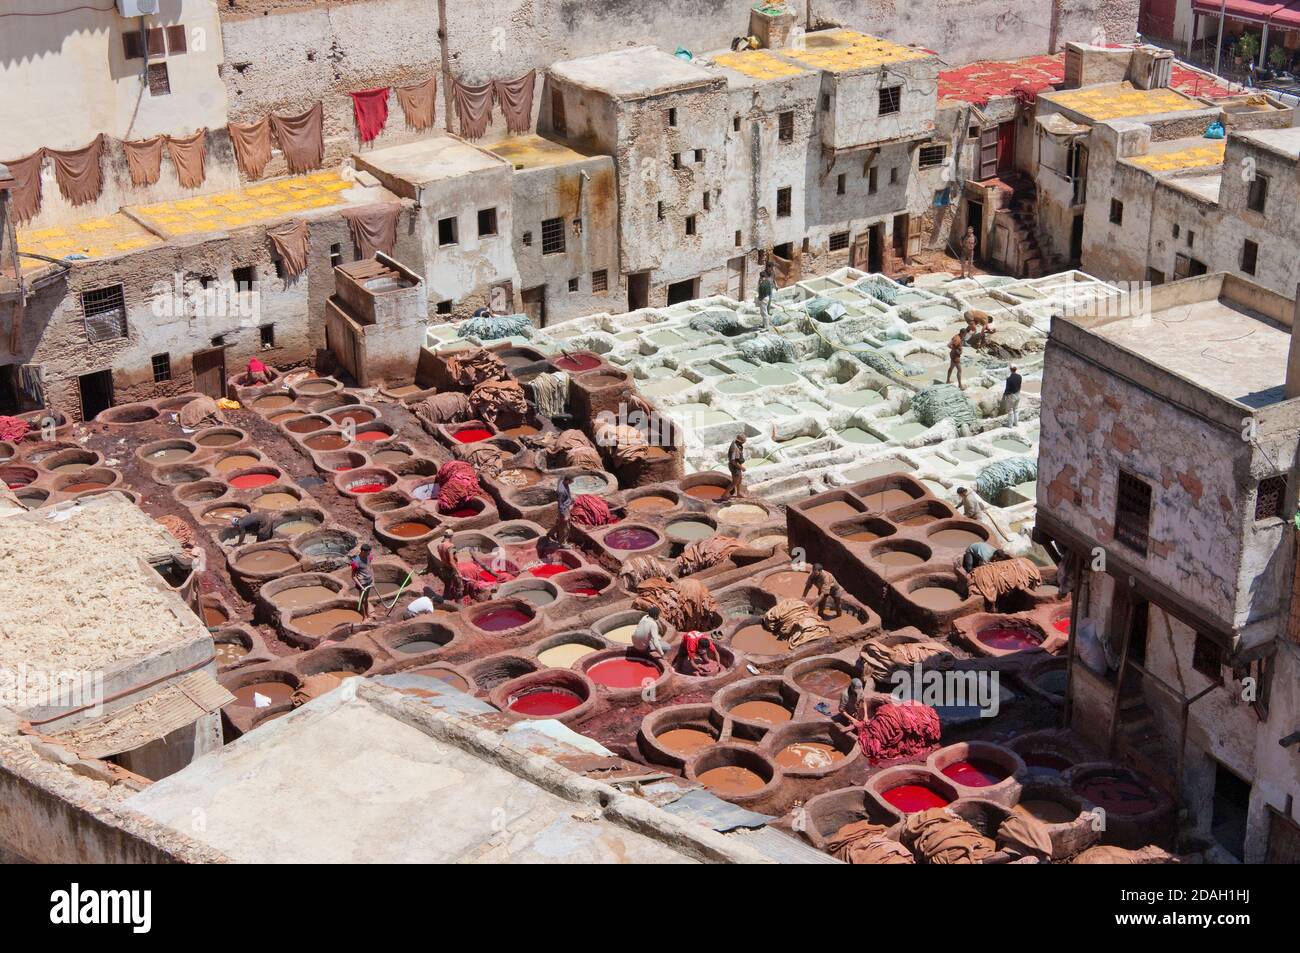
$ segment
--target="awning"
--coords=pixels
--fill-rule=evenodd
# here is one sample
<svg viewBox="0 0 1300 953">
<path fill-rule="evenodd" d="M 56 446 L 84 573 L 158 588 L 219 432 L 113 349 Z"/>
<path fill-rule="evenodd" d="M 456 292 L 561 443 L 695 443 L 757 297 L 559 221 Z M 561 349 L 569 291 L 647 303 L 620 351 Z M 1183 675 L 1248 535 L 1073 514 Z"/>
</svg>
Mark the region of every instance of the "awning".
<svg viewBox="0 0 1300 953">
<path fill-rule="evenodd" d="M 1285 0 L 1285 2 L 1264 2 L 1264 0 L 1228 0 L 1224 9 L 1227 17 L 1279 27 L 1291 29 L 1300 29 L 1300 0 Z M 1222 4 L 1220 0 L 1194 0 L 1193 9 L 1195 13 L 1218 18 Z"/>
<path fill-rule="evenodd" d="M 202 716 L 215 711 L 234 700 L 234 696 L 211 676 L 201 671 L 196 671 L 141 701 L 89 723 L 53 736 L 54 740 L 85 758 L 103 758 L 133 750 L 193 723 Z"/>
</svg>

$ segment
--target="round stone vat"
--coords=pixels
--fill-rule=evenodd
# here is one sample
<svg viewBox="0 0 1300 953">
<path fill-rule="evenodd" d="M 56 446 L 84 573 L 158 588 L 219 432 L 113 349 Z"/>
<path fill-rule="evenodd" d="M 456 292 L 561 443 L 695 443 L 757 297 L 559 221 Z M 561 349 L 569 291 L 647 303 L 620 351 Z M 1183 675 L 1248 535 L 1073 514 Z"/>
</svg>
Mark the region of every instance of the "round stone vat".
<svg viewBox="0 0 1300 953">
<path fill-rule="evenodd" d="M 931 770 L 943 776 L 957 788 L 959 796 L 980 798 L 1009 807 L 1015 803 L 1020 794 L 1021 784 L 1019 779 L 1025 771 L 1024 763 L 1013 751 L 1002 746 L 982 741 L 958 742 L 941 748 L 929 754 L 926 763 Z"/>
<path fill-rule="evenodd" d="M 642 656 L 622 647 L 597 651 L 582 658 L 576 665 L 577 670 L 583 672 L 599 691 L 615 699 L 628 700 L 639 698 L 646 701 L 653 701 L 666 686 L 672 674 L 663 662 Z"/>
<path fill-rule="evenodd" d="M 842 730 L 840 726 L 828 719 L 788 722 L 772 729 L 764 738 L 760 747 L 788 777 L 823 778 L 840 771 L 851 765 L 859 758 L 861 750 L 855 733 Z"/>
<path fill-rule="evenodd" d="M 721 743 L 702 749 L 686 764 L 686 777 L 701 784 L 718 797 L 738 805 L 751 804 L 773 793 L 783 778 L 781 770 L 762 752 L 753 747 L 739 744 Z"/>
<path fill-rule="evenodd" d="M 95 422 L 112 426 L 128 426 L 141 424 L 156 419 L 159 415 L 158 410 L 151 404 L 141 402 L 124 404 L 107 408 L 95 417 Z"/>
<path fill-rule="evenodd" d="M 322 510 L 312 507 L 297 507 L 279 511 L 272 517 L 273 535 L 280 538 L 293 539 L 318 529 L 324 524 L 325 516 Z"/>
<path fill-rule="evenodd" d="M 490 600 L 466 611 L 467 620 L 470 625 L 480 630 L 504 637 L 512 637 L 524 633 L 537 622 L 536 611 L 532 605 L 523 599 L 515 598 Z"/>
<path fill-rule="evenodd" d="M 232 706 L 269 711 L 286 711 L 292 708 L 292 695 L 301 685 L 301 679 L 294 673 L 282 669 L 264 668 L 245 671 L 239 671 L 219 676 L 220 683 L 235 696 Z"/>
<path fill-rule="evenodd" d="M 610 644 L 587 629 L 577 629 L 559 633 L 545 638 L 534 644 L 533 651 L 539 664 L 546 668 L 571 668 L 581 659 L 592 653 L 608 649 Z"/>
<path fill-rule="evenodd" d="M 497 708 L 509 715 L 519 718 L 553 718 L 563 721 L 571 721 L 579 719 L 594 710 L 596 701 L 592 685 L 582 674 L 568 669 L 544 669 L 509 681 L 491 690 L 489 698 Z"/>
<path fill-rule="evenodd" d="M 225 450 L 247 445 L 250 439 L 246 432 L 232 427 L 217 426 L 200 430 L 193 435 L 192 440 L 201 450 Z"/>
<path fill-rule="evenodd" d="M 231 490 L 227 483 L 210 479 L 201 479 L 195 481 L 177 485 L 173 492 L 174 499 L 185 505 L 193 506 L 221 500 L 231 494 Z"/>
<path fill-rule="evenodd" d="M 866 789 L 882 809 L 897 820 L 902 820 L 908 814 L 933 808 L 948 806 L 960 796 L 957 788 L 945 778 L 926 767 L 915 765 L 900 765 L 885 768 L 867 780 Z"/>
<path fill-rule="evenodd" d="M 121 482 L 122 476 L 118 471 L 102 467 L 92 467 L 77 473 L 63 474 L 54 478 L 53 489 L 59 492 L 74 495 L 106 489 L 115 486 Z"/>
<path fill-rule="evenodd" d="M 844 787 L 814 796 L 804 804 L 805 824 L 801 832 L 816 848 L 826 851 L 829 843 L 838 831 L 847 825 L 867 821 L 889 828 L 899 822 L 896 815 L 883 809 L 863 786 Z"/>
<path fill-rule="evenodd" d="M 720 736 L 719 728 L 711 721 L 711 706 L 707 704 L 693 704 L 667 707 L 650 712 L 643 718 L 637 738 L 639 751 L 651 763 L 680 769 L 701 750 L 717 743 Z"/>
<path fill-rule="evenodd" d="M 440 652 L 453 642 L 456 634 L 446 626 L 416 618 L 395 625 L 385 630 L 383 638 L 384 644 L 400 658 Z"/>
</svg>

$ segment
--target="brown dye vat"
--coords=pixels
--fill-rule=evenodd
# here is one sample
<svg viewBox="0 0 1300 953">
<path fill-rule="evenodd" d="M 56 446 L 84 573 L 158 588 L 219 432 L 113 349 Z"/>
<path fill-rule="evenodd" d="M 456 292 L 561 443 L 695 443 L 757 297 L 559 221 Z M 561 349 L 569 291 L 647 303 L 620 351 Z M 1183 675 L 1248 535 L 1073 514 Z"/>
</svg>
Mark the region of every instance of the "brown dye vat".
<svg viewBox="0 0 1300 953">
<path fill-rule="evenodd" d="M 848 541 L 855 542 L 868 542 L 877 540 L 882 538 L 880 534 L 867 530 L 863 530 L 846 534 L 842 538 Z"/>
<path fill-rule="evenodd" d="M 376 416 L 373 412 L 362 409 L 347 409 L 349 410 L 334 411 L 327 415 L 336 422 L 341 423 L 345 421 L 350 421 L 358 425 L 371 422 L 375 420 Z"/>
<path fill-rule="evenodd" d="M 923 511 L 918 513 L 896 521 L 899 526 L 906 527 L 913 527 L 925 525 L 935 522 L 941 517 Z"/>
<path fill-rule="evenodd" d="M 916 497 L 902 489 L 892 488 L 885 490 L 862 495 L 863 500 L 872 510 L 886 510 L 893 509 L 914 501 Z"/>
<path fill-rule="evenodd" d="M 289 493 L 274 491 L 260 495 L 253 502 L 254 508 L 265 510 L 281 510 L 299 504 L 300 500 Z"/>
<path fill-rule="evenodd" d="M 269 680 L 251 684 L 232 690 L 236 704 L 250 707 L 254 707 L 254 694 L 259 694 L 269 698 L 272 706 L 289 703 L 295 690 L 294 686 L 280 681 Z"/>
<path fill-rule="evenodd" d="M 792 714 L 788 709 L 776 703 L 762 700 L 749 700 L 741 703 L 731 708 L 729 712 L 733 717 L 739 718 L 749 721 L 771 724 L 783 723 L 791 720 Z"/>
<path fill-rule="evenodd" d="M 209 448 L 218 448 L 232 445 L 238 442 L 242 439 L 239 434 L 228 432 L 216 432 L 199 438 L 195 441 L 198 445 Z"/>
<path fill-rule="evenodd" d="M 927 537 L 928 541 L 937 547 L 964 550 L 972 544 L 984 541 L 983 537 L 976 533 L 969 530 L 950 528 L 936 532 Z"/>
<path fill-rule="evenodd" d="M 322 434 L 308 439 L 303 444 L 310 449 L 318 451 L 329 451 L 342 449 L 350 443 L 340 434 Z"/>
<path fill-rule="evenodd" d="M 909 568 L 923 564 L 926 560 L 920 555 L 901 549 L 883 549 L 872 555 L 873 560 L 884 568 L 893 569 Z"/>
<path fill-rule="evenodd" d="M 764 578 L 762 585 L 765 590 L 780 598 L 803 598 L 805 589 L 810 573 L 790 570 L 774 573 Z"/>
<path fill-rule="evenodd" d="M 92 464 L 81 462 L 72 462 L 52 467 L 49 472 L 59 474 L 69 474 L 81 472 L 90 468 Z M 182 451 L 186 457 L 189 452 Z"/>
<path fill-rule="evenodd" d="M 790 643 L 778 639 L 770 632 L 763 628 L 761 624 L 755 623 L 738 629 L 731 638 L 730 645 L 733 649 L 753 655 L 776 655 L 785 654 L 790 651 Z"/>
<path fill-rule="evenodd" d="M 806 516 L 817 521 L 825 522 L 843 519 L 861 515 L 861 511 L 846 501 L 838 500 L 833 500 L 818 505 L 803 511 Z"/>
<path fill-rule="evenodd" d="M 262 462 L 257 456 L 250 454 L 232 454 L 216 463 L 215 470 L 219 473 L 224 473 L 239 469 L 246 469 Z"/>
<path fill-rule="evenodd" d="M 782 769 L 794 771 L 821 770 L 845 759 L 846 755 L 829 744 L 811 741 L 800 741 L 789 745 L 776 754 L 774 760 Z"/>
<path fill-rule="evenodd" d="M 385 527 L 383 531 L 393 537 L 404 539 L 416 538 L 432 532 L 434 527 L 428 524 L 416 521 L 403 521 Z"/>
<path fill-rule="evenodd" d="M 727 491 L 727 487 L 710 484 L 698 484 L 685 490 L 686 494 L 696 499 L 708 501 L 715 501 L 721 499 Z"/>
<path fill-rule="evenodd" d="M 219 668 L 234 664 L 249 654 L 249 649 L 238 643 L 214 642 L 214 655 Z"/>
<path fill-rule="evenodd" d="M 309 635 L 322 636 L 341 625 L 358 623 L 364 620 L 364 616 L 357 610 L 346 608 L 333 608 L 316 613 L 294 618 L 291 625 Z"/>
<path fill-rule="evenodd" d="M 626 506 L 629 511 L 644 514 L 660 512 L 672 509 L 677 505 L 675 501 L 669 497 L 653 494 L 648 494 L 628 501 Z"/>
<path fill-rule="evenodd" d="M 204 512 L 203 519 L 208 522 L 220 523 L 227 522 L 232 518 L 238 518 L 246 515 L 248 511 L 244 506 L 221 506 L 215 507 Z"/>
<path fill-rule="evenodd" d="M 236 562 L 236 568 L 243 572 L 260 574 L 282 572 L 297 565 L 297 559 L 289 553 L 271 549 L 266 549 L 247 554 L 238 558 Z"/>
<path fill-rule="evenodd" d="M 912 591 L 907 594 L 918 606 L 933 610 L 944 611 L 956 608 L 962 604 L 963 598 L 955 591 L 944 587 L 934 586 L 927 586 Z"/>
<path fill-rule="evenodd" d="M 215 627 L 226 623 L 229 619 L 228 615 L 218 607 L 214 606 L 203 606 L 202 611 L 204 622 L 207 627 Z"/>
<path fill-rule="evenodd" d="M 323 429 L 329 425 L 328 421 L 314 417 L 307 416 L 292 419 L 284 424 L 284 428 L 290 432 L 299 434 L 304 433 L 310 433 Z"/>
<path fill-rule="evenodd" d="M 304 517 L 297 519 L 290 519 L 275 526 L 273 535 L 281 537 L 294 537 L 321 527 L 320 521 Z"/>
<path fill-rule="evenodd" d="M 277 425 L 281 425 L 290 420 L 303 416 L 302 411 L 298 409 L 291 410 L 272 414 L 267 418 L 269 422 Z"/>
<path fill-rule="evenodd" d="M 181 462 L 192 455 L 192 451 L 183 447 L 172 447 L 155 451 L 147 455 L 146 460 L 151 464 L 169 464 Z"/>
<path fill-rule="evenodd" d="M 62 492 L 73 494 L 108 488 L 108 483 L 92 481 L 73 483 L 62 487 Z"/>
<path fill-rule="evenodd" d="M 330 392 L 335 389 L 335 383 L 330 380 L 321 379 L 315 380 L 311 379 L 307 379 L 292 385 L 294 390 L 298 393 L 307 396 L 322 395 Z"/>
<path fill-rule="evenodd" d="M 717 739 L 711 734 L 704 730 L 686 727 L 671 729 L 655 736 L 655 741 L 666 750 L 683 757 L 689 757 L 702 749 L 715 743 Z"/>
<path fill-rule="evenodd" d="M 518 426 L 506 429 L 499 432 L 504 436 L 511 437 L 532 436 L 540 433 L 540 429 L 532 425 L 524 424 Z"/>
<path fill-rule="evenodd" d="M 767 784 L 760 775 L 746 768 L 734 765 L 727 765 L 708 770 L 696 776 L 699 782 L 719 796 L 736 796 L 750 794 L 760 790 Z"/>
<path fill-rule="evenodd" d="M 794 679 L 796 686 L 805 691 L 823 698 L 837 699 L 851 681 L 851 675 L 847 672 L 837 668 L 829 667 L 811 669 Z"/>
<path fill-rule="evenodd" d="M 540 471 L 529 468 L 509 468 L 501 471 L 497 478 L 498 482 L 504 485 L 514 487 L 524 487 L 536 485 L 542 478 Z"/>
<path fill-rule="evenodd" d="M 282 610 L 296 609 L 316 604 L 337 597 L 340 593 L 323 585 L 307 585 L 283 590 L 269 597 L 269 601 L 278 608 Z"/>
<path fill-rule="evenodd" d="M 1012 809 L 1047 824 L 1070 823 L 1078 816 L 1078 812 L 1073 810 L 1061 802 L 1044 799 L 1030 799 L 1021 801 Z"/>
<path fill-rule="evenodd" d="M 291 405 L 294 403 L 294 398 L 288 395 L 270 395 L 259 398 L 253 401 L 252 406 L 255 410 L 263 412 L 282 409 Z"/>
<path fill-rule="evenodd" d="M 390 449 L 380 451 L 371 457 L 372 463 L 382 466 L 405 463 L 411 459 L 412 455 L 406 452 L 399 450 Z"/>
</svg>

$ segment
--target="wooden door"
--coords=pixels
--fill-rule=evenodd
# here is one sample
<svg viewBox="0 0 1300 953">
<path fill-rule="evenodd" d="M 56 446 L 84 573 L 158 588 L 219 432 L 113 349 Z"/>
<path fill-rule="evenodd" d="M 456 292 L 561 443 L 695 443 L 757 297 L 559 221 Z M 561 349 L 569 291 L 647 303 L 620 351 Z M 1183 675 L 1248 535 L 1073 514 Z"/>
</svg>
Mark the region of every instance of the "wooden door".
<svg viewBox="0 0 1300 953">
<path fill-rule="evenodd" d="M 980 130 L 979 175 L 980 181 L 995 177 L 998 171 L 999 143 L 999 126 L 990 126 Z"/>
<path fill-rule="evenodd" d="M 523 290 L 521 295 L 523 311 L 535 327 L 544 327 L 546 322 L 545 303 L 545 285 Z"/>
<path fill-rule="evenodd" d="M 226 372 L 225 368 L 224 347 L 218 347 L 195 352 L 192 359 L 195 391 L 218 400 L 225 396 Z"/>
<path fill-rule="evenodd" d="M 743 301 L 745 297 L 746 262 L 745 256 L 738 256 L 728 260 L 728 296 L 737 301 Z"/>
<path fill-rule="evenodd" d="M 1012 171 L 1014 167 L 1015 149 L 1015 121 L 1008 121 L 1000 124 L 997 128 L 997 172 L 1002 173 Z"/>
</svg>

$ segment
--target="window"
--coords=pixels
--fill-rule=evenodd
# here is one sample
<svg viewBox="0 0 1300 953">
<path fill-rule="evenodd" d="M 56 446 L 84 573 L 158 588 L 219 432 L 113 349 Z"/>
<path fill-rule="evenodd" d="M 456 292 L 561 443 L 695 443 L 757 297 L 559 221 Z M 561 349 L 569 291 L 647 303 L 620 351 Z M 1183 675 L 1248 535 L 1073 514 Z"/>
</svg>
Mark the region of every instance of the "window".
<svg viewBox="0 0 1300 953">
<path fill-rule="evenodd" d="M 165 30 L 161 27 L 153 27 L 146 30 L 146 37 L 148 53 L 150 57 L 159 56 L 164 56 L 166 51 L 165 36 Z"/>
<path fill-rule="evenodd" d="M 741 121 L 739 116 L 734 116 L 732 123 L 734 132 L 740 132 Z"/>
<path fill-rule="evenodd" d="M 168 353 L 154 354 L 151 359 L 153 376 L 155 383 L 161 383 L 171 380 L 171 376 L 170 358 Z"/>
<path fill-rule="evenodd" d="M 791 205 L 792 189 L 789 187 L 779 188 L 777 194 L 777 213 L 778 217 L 789 217 L 791 214 Z"/>
<path fill-rule="evenodd" d="M 558 88 L 552 90 L 551 101 L 551 124 L 554 131 L 561 135 L 567 134 L 567 123 L 564 97 Z"/>
<path fill-rule="evenodd" d="M 1281 475 L 1275 475 L 1259 481 L 1255 509 L 1255 521 L 1284 517 L 1286 510 L 1284 503 L 1286 496 L 1286 477 Z"/>
<path fill-rule="evenodd" d="M 890 184 L 892 185 L 897 183 L 898 179 L 898 167 L 891 167 L 890 172 Z"/>
<path fill-rule="evenodd" d="M 341 243 L 335 243 L 330 245 L 330 261 L 331 267 L 336 267 L 342 263 Z"/>
<path fill-rule="evenodd" d="M 703 210 L 707 212 L 711 210 L 711 194 L 709 191 L 705 191 L 702 196 L 702 204 Z"/>
<path fill-rule="evenodd" d="M 923 169 L 930 168 L 942 165 L 946 159 L 946 146 L 942 145 L 923 146 L 919 151 L 919 168 Z"/>
<path fill-rule="evenodd" d="M 901 85 L 879 89 L 879 115 L 895 114 L 901 111 Z"/>
<path fill-rule="evenodd" d="M 1113 198 L 1110 203 L 1110 207 L 1109 220 L 1111 224 L 1122 225 L 1123 221 L 1123 212 L 1124 208 L 1123 203 Z"/>
<path fill-rule="evenodd" d="M 592 272 L 592 289 L 593 293 L 599 293 L 608 291 L 608 277 L 607 270 L 602 269 Z"/>
<path fill-rule="evenodd" d="M 215 348 L 224 347 L 225 343 L 224 335 L 216 335 L 210 338 L 210 346 Z"/>
<path fill-rule="evenodd" d="M 667 111 L 667 123 L 669 127 L 676 127 L 677 123 L 677 112 L 676 108 L 669 108 Z"/>
<path fill-rule="evenodd" d="M 829 94 L 824 94 L 821 96 L 820 107 L 822 112 L 829 112 L 831 104 L 831 98 Z"/>
<path fill-rule="evenodd" d="M 121 283 L 103 288 L 82 292 L 81 299 L 85 329 L 88 341 L 92 344 L 127 336 L 124 288 Z"/>
<path fill-rule="evenodd" d="M 685 217 L 685 234 L 689 236 L 696 234 L 696 215 L 689 215 Z"/>
<path fill-rule="evenodd" d="M 533 243 L 533 235 L 531 231 L 525 231 L 522 235 L 521 240 L 523 245 L 527 247 L 531 247 Z"/>
<path fill-rule="evenodd" d="M 579 291 L 580 285 L 580 279 L 577 277 L 569 278 L 567 287 L 569 293 L 575 293 Z"/>
<path fill-rule="evenodd" d="M 170 95 L 170 89 L 168 69 L 165 62 L 149 63 L 147 71 L 147 83 L 151 96 Z"/>
<path fill-rule="evenodd" d="M 872 167 L 869 172 L 868 181 L 868 194 L 876 194 L 878 189 L 878 168 Z"/>
<path fill-rule="evenodd" d="M 1118 476 L 1116 517 L 1114 534 L 1117 541 L 1144 556 L 1148 548 L 1151 501 L 1151 486 L 1144 481 L 1121 470 Z"/>
<path fill-rule="evenodd" d="M 837 194 L 842 195 L 846 194 L 846 174 L 841 173 L 837 177 Z"/>
<path fill-rule="evenodd" d="M 1241 270 L 1247 274 L 1254 275 L 1256 272 L 1258 252 L 1258 244 L 1248 239 L 1244 241 L 1241 257 Z"/>
<path fill-rule="evenodd" d="M 166 46 L 168 55 L 179 55 L 187 52 L 187 39 L 185 25 L 172 25 L 165 28 Z"/>
<path fill-rule="evenodd" d="M 1194 231 L 1190 230 L 1187 233 L 1187 244 L 1189 248 L 1194 246 L 1196 234 Z"/>
<path fill-rule="evenodd" d="M 273 348 L 275 344 L 274 324 L 266 324 L 259 327 L 259 342 L 262 348 Z"/>
<path fill-rule="evenodd" d="M 494 207 L 489 209 L 479 210 L 477 214 L 478 234 L 481 237 L 495 236 L 497 233 L 497 211 Z"/>
<path fill-rule="evenodd" d="M 656 206 L 657 214 L 657 218 L 662 221 L 665 217 L 665 208 L 664 201 L 658 201 Z"/>
<path fill-rule="evenodd" d="M 438 241 L 440 246 L 454 245 L 458 243 L 458 220 L 454 217 L 450 217 L 438 220 Z"/>
<path fill-rule="evenodd" d="M 144 55 L 144 46 L 140 30 L 134 29 L 124 33 L 122 37 L 123 43 L 124 57 L 128 60 L 142 58 Z"/>
<path fill-rule="evenodd" d="M 741 247 L 742 243 L 742 233 L 740 230 L 736 230 L 734 234 L 734 247 Z"/>
<path fill-rule="evenodd" d="M 1181 230 L 1180 226 L 1177 222 L 1172 225 L 1172 237 L 1175 239 L 1179 239 Z"/>
<path fill-rule="evenodd" d="M 440 315 L 449 315 L 452 311 L 453 302 L 449 300 L 438 301 L 436 305 L 436 313 Z"/>
<path fill-rule="evenodd" d="M 787 111 L 779 114 L 778 133 L 779 142 L 792 142 L 794 137 L 794 115 L 793 111 Z"/>
<path fill-rule="evenodd" d="M 671 160 L 672 168 L 676 170 L 681 168 L 681 153 L 672 153 Z"/>
<path fill-rule="evenodd" d="M 245 293 L 252 292 L 256 286 L 256 266 L 242 266 L 232 269 L 232 278 L 237 293 Z"/>
<path fill-rule="evenodd" d="M 273 267 L 277 278 L 282 280 L 285 276 L 283 260 L 279 257 L 273 258 Z"/>
<path fill-rule="evenodd" d="M 1263 213 L 1267 202 L 1268 184 L 1268 177 L 1255 172 L 1254 178 L 1250 181 L 1247 200 L 1247 205 L 1250 210 Z"/>
<path fill-rule="evenodd" d="M 694 150 L 694 162 L 697 164 L 702 164 L 705 159 L 705 150 L 698 148 Z"/>
<path fill-rule="evenodd" d="M 1193 669 L 1217 683 L 1222 681 L 1222 651 L 1217 644 L 1202 634 L 1196 633 L 1192 661 Z"/>
<path fill-rule="evenodd" d="M 544 255 L 564 252 L 566 247 L 564 221 L 559 217 L 542 221 L 542 251 Z"/>
<path fill-rule="evenodd" d="M 850 242 L 850 236 L 848 231 L 831 234 L 829 240 L 829 250 L 833 252 L 848 249 Z"/>
</svg>

